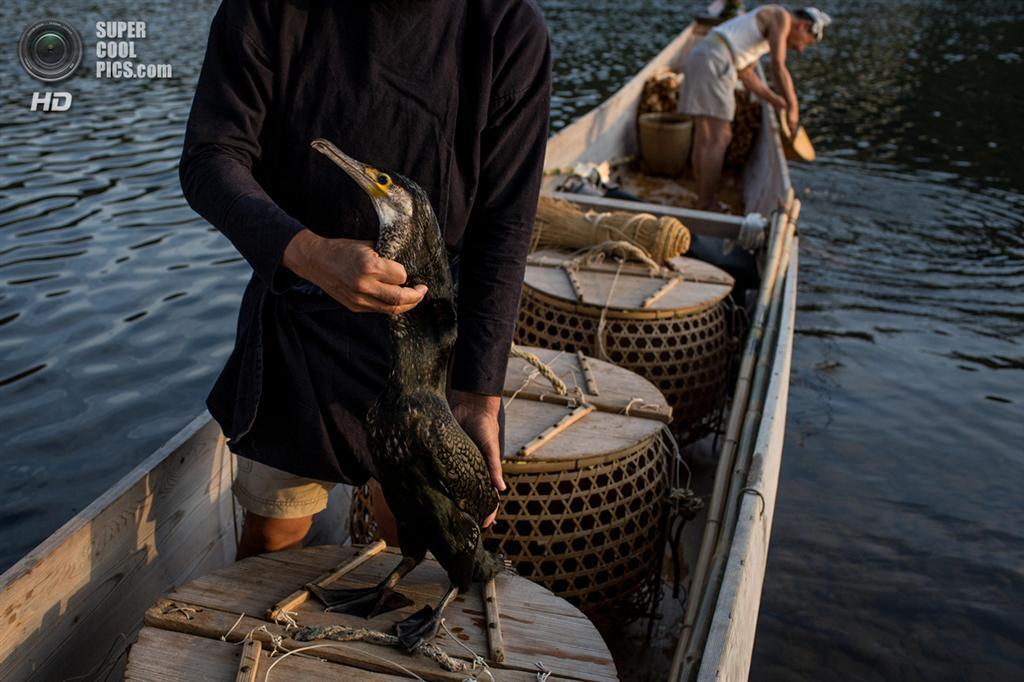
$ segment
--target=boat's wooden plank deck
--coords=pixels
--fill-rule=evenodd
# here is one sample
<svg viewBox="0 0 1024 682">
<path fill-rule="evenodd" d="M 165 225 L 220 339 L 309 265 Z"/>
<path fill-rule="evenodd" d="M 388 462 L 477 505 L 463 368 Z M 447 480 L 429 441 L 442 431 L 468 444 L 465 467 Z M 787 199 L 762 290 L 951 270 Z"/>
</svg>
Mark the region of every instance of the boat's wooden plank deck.
<svg viewBox="0 0 1024 682">
<path fill-rule="evenodd" d="M 133 655 L 124 677 L 125 682 L 184 682 L 234 680 L 237 672 L 243 647 L 238 644 L 146 626 L 140 632 L 136 645 L 139 655 Z M 410 678 L 406 676 L 381 673 L 339 665 L 325 665 L 320 661 L 294 654 L 286 658 L 271 657 L 270 652 L 263 650 L 260 655 L 256 679 L 263 682 L 271 665 L 270 680 L 319 680 L 345 682 L 357 680 L 369 682 L 391 682 Z M 312 650 L 309 654 L 315 656 L 318 650 Z"/>
<path fill-rule="evenodd" d="M 146 625 L 217 639 L 229 630 L 241 614 L 246 614 L 227 639 L 238 642 L 253 630 L 265 625 L 268 630 L 252 633 L 255 638 L 270 642 L 271 635 L 286 634 L 282 626 L 264 621 L 266 609 L 320 574 L 350 559 L 357 550 L 351 547 L 325 546 L 251 558 L 197 579 L 177 589 L 147 612 Z M 513 576 L 499 576 L 497 583 L 506 658 L 504 664 L 491 664 L 499 679 L 534 680 L 538 662 L 554 673 L 551 679 L 617 680 L 613 660 L 596 629 L 575 607 L 527 580 Z M 302 625 L 342 624 L 388 631 L 394 623 L 426 604 L 436 603 L 447 584 L 447 576 L 437 563 L 429 559 L 403 580 L 398 589 L 414 600 L 416 605 L 368 620 L 347 615 L 322 612 L 322 606 L 313 599 L 297 608 L 296 620 Z M 395 670 L 387 663 L 391 660 L 430 680 L 464 679 L 465 674 L 448 673 L 429 659 L 382 646 L 352 642 L 337 648 L 317 650 L 324 658 L 378 671 Z M 478 588 L 458 597 L 446 612 L 445 622 L 455 637 L 471 651 L 486 655 L 487 647 L 483 602 Z M 398 554 L 390 550 L 375 557 L 342 579 L 341 584 L 354 587 L 374 585 L 396 565 Z M 436 642 L 453 657 L 471 659 L 468 652 L 442 632 Z M 291 649 L 309 644 L 285 639 L 282 646 Z M 198 610 L 194 612 L 176 610 L 172 604 Z M 134 649 L 128 667 L 142 654 Z"/>
</svg>

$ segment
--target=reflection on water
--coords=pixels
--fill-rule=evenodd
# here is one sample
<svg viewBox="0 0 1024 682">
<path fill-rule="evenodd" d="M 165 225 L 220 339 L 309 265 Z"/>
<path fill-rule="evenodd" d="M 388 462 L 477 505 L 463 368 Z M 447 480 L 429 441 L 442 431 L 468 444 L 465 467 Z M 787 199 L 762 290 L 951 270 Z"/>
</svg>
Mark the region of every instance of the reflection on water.
<svg viewBox="0 0 1024 682">
<path fill-rule="evenodd" d="M 1024 470 L 1022 404 L 1024 316 L 1024 180 L 1016 122 L 1024 105 L 1020 87 L 1024 2 L 928 2 L 851 0 L 821 4 L 837 20 L 825 43 L 790 62 L 820 155 L 817 164 L 792 169 L 802 199 L 800 305 L 785 459 L 754 662 L 753 679 L 870 679 L 1008 679 L 1024 661 L 1024 630 L 1015 604 L 1024 603 L 1024 534 L 1018 521 Z M 135 3 L 132 17 L 150 22 L 144 58 L 174 64 L 176 79 L 151 83 L 97 82 L 83 75 L 67 84 L 75 97 L 71 116 L 37 115 L 26 108 L 35 86 L 11 58 L 0 66 L 0 434 L 0 567 L 8 566 L 193 418 L 231 347 L 238 301 L 249 271 L 225 238 L 193 215 L 181 197 L 176 172 L 181 136 L 214 3 L 151 2 Z M 553 124 L 559 128 L 604 99 L 684 26 L 698 2 L 543 0 L 556 50 Z M 23 0 L 0 4 L 0 38 L 10 47 L 38 8 Z M 87 55 L 94 41 L 85 29 L 102 16 L 94 6 L 61 15 L 83 29 Z"/>
</svg>

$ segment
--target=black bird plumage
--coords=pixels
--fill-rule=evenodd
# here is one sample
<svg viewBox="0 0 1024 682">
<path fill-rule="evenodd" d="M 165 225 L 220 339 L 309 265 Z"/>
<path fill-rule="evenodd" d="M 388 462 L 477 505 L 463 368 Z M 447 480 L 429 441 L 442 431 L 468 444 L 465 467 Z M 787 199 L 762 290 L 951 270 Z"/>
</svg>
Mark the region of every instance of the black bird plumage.
<svg viewBox="0 0 1024 682">
<path fill-rule="evenodd" d="M 482 547 L 479 524 L 497 507 L 498 499 L 481 452 L 457 422 L 450 409 L 445 394 L 449 358 L 456 339 L 455 291 L 438 222 L 425 192 L 415 182 L 396 173 L 381 171 L 348 157 L 327 140 L 316 139 L 311 146 L 332 160 L 367 192 L 379 217 L 380 231 L 376 249 L 381 256 L 401 263 L 407 271 L 407 287 L 423 283 L 429 288 L 422 301 L 405 314 L 389 316 L 393 365 L 386 387 L 367 414 L 367 431 L 377 479 L 395 517 L 403 560 L 388 578 L 372 590 L 313 590 L 332 609 L 371 616 L 410 603 L 392 590 L 397 582 L 423 560 L 428 549 L 448 573 L 451 587 L 436 609 L 426 607 L 398 625 L 398 634 L 408 649 L 435 635 L 441 612 L 458 592 L 466 591 L 473 581 L 489 580 L 501 568 L 499 561 Z"/>
</svg>

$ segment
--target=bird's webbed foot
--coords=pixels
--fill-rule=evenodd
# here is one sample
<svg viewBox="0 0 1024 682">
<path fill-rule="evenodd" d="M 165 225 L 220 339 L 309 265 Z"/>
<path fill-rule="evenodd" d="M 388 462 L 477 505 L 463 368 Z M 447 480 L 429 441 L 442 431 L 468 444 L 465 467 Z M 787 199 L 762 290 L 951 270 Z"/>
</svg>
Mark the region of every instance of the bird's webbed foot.
<svg viewBox="0 0 1024 682">
<path fill-rule="evenodd" d="M 326 611 L 356 615 L 369 618 L 414 604 L 412 600 L 394 590 L 399 580 L 409 573 L 420 562 L 416 558 L 404 557 L 398 566 L 383 580 L 376 587 L 362 588 L 324 588 L 312 583 L 306 586 L 310 592 L 326 605 Z"/>
<path fill-rule="evenodd" d="M 372 618 L 378 615 L 414 604 L 412 600 L 386 585 L 381 584 L 377 586 L 368 588 L 350 588 L 328 589 L 319 587 L 315 585 L 309 585 L 308 589 L 326 606 L 326 611 L 350 614 L 368 618 Z"/>
<path fill-rule="evenodd" d="M 413 652 L 422 643 L 431 641 L 436 635 L 440 627 L 442 616 L 445 609 L 458 594 L 458 590 L 453 584 L 435 607 L 426 606 L 410 616 L 396 624 L 396 633 L 400 643 L 409 653 Z"/>
</svg>

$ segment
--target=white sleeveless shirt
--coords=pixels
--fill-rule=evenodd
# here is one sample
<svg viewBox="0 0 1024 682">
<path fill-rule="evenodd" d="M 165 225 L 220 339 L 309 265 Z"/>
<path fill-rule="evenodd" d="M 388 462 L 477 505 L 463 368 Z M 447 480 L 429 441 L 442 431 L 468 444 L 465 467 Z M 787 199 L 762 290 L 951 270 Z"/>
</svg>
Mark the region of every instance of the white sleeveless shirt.
<svg viewBox="0 0 1024 682">
<path fill-rule="evenodd" d="M 769 42 L 760 32 L 757 21 L 757 14 L 761 7 L 752 11 L 733 18 L 715 27 L 712 31 L 725 39 L 732 52 L 736 69 L 741 70 L 757 60 L 770 51 Z"/>
</svg>

